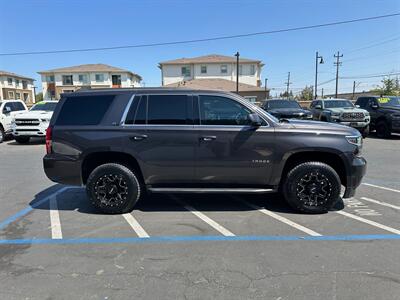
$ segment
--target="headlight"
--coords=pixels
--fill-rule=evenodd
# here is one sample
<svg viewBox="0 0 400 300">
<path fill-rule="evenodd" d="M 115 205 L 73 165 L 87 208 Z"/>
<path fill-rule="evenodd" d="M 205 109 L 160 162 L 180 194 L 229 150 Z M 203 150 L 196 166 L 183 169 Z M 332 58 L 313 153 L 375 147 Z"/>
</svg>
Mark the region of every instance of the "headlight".
<svg viewBox="0 0 400 300">
<path fill-rule="evenodd" d="M 339 117 L 340 115 L 340 113 L 338 112 L 332 112 L 331 115 L 333 117 Z"/>
<path fill-rule="evenodd" d="M 363 141 L 362 136 L 346 136 L 346 140 L 351 144 L 358 146 L 360 149 L 362 146 Z"/>
<path fill-rule="evenodd" d="M 15 125 L 15 121 L 14 117 L 11 121 L 11 124 L 14 125 Z"/>
</svg>

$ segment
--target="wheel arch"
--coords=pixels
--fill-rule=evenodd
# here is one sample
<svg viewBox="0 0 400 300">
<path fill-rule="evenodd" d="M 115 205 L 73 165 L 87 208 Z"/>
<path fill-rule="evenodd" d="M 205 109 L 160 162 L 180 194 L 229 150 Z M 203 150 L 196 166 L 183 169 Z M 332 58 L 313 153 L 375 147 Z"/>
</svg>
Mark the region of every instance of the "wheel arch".
<svg viewBox="0 0 400 300">
<path fill-rule="evenodd" d="M 94 152 L 87 154 L 83 160 L 81 165 L 81 169 L 82 183 L 86 184 L 88 178 L 91 172 L 97 167 L 103 164 L 110 163 L 118 163 L 127 167 L 134 171 L 139 178 L 137 178 L 143 182 L 143 176 L 140 165 L 136 158 L 135 158 L 130 154 L 124 152 L 114 151 L 106 151 L 102 152 Z"/>
</svg>

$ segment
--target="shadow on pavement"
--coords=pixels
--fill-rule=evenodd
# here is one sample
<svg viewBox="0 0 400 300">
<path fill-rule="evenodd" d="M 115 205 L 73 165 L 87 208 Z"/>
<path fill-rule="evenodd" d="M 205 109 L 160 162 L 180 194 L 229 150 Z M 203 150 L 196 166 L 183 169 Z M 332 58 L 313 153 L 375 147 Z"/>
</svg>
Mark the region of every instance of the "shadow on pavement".
<svg viewBox="0 0 400 300">
<path fill-rule="evenodd" d="M 291 208 L 281 196 L 275 192 L 270 194 L 254 195 L 247 195 L 243 194 L 234 196 L 226 194 L 150 194 L 135 206 L 134 211 L 149 212 L 163 212 L 186 211 L 185 207 L 180 203 L 174 200 L 174 198 L 202 212 L 217 212 L 252 211 L 257 209 L 245 204 L 246 202 L 266 209 L 273 212 L 289 214 L 302 214 Z M 104 214 L 92 206 L 86 195 L 85 189 L 81 188 L 71 188 L 62 192 L 57 195 L 57 200 L 58 210 L 63 211 L 75 211 L 85 214 L 91 214 L 102 215 Z M 55 185 L 36 195 L 34 200 L 30 201 L 30 205 L 37 209 L 49 210 L 49 201 L 44 202 L 39 205 L 35 204 L 66 186 L 60 185 Z M 344 208 L 343 201 L 339 201 L 332 210 L 340 210 Z"/>
</svg>

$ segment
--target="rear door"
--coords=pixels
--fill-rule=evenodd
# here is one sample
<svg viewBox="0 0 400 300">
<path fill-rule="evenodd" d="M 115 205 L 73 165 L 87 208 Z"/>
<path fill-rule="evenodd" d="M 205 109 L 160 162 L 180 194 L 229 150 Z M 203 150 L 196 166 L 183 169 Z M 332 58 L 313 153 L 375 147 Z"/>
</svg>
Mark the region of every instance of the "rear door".
<svg viewBox="0 0 400 300">
<path fill-rule="evenodd" d="M 203 186 L 230 187 L 242 187 L 265 186 L 269 181 L 272 170 L 273 143 L 274 129 L 266 122 L 260 127 L 251 127 L 248 117 L 251 110 L 234 99 L 218 95 L 200 95 L 196 99 L 194 109 L 195 121 L 197 110 L 199 120 L 196 126 L 198 133 L 196 152 L 196 182 Z"/>
<path fill-rule="evenodd" d="M 175 94 L 164 95 L 156 94 L 154 95 L 148 95 L 136 96 L 128 113 L 127 120 L 124 125 L 124 131 L 127 136 L 126 143 L 127 150 L 139 161 L 146 184 L 154 186 L 165 187 L 171 186 L 176 187 L 190 183 L 194 180 L 194 148 L 197 136 L 194 132 L 192 116 L 192 99 L 191 95 Z"/>
</svg>

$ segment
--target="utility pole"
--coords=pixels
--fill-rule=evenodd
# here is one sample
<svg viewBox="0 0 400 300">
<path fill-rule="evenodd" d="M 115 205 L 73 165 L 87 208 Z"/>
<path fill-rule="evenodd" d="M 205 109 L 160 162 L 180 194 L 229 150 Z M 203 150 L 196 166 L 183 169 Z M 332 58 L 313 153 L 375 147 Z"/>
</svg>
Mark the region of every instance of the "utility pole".
<svg viewBox="0 0 400 300">
<path fill-rule="evenodd" d="M 338 96 L 338 85 L 339 71 L 339 67 L 342 63 L 340 62 L 340 58 L 343 57 L 343 54 L 339 55 L 339 51 L 338 50 L 337 55 L 334 55 L 334 58 L 336 58 L 336 62 L 334 64 L 336 67 L 336 81 L 335 98 L 339 97 Z"/>
<path fill-rule="evenodd" d="M 353 81 L 353 87 L 352 100 L 354 100 L 355 95 L 356 81 Z"/>
<path fill-rule="evenodd" d="M 235 55 L 237 59 L 236 60 L 236 92 L 238 95 L 239 91 L 239 57 L 240 55 L 238 51 Z"/>
<path fill-rule="evenodd" d="M 321 96 L 323 100 L 324 97 L 324 88 L 322 88 Z"/>
<path fill-rule="evenodd" d="M 267 87 L 267 83 L 268 79 L 266 77 L 265 79 L 265 94 L 266 100 L 268 98 Z"/>
<path fill-rule="evenodd" d="M 318 84 L 317 86 L 318 80 L 317 82 L 318 74 L 318 64 L 324 64 L 323 57 L 318 55 L 318 51 L 316 52 L 315 67 L 315 83 L 314 88 L 315 92 L 314 99 L 318 98 L 317 97 L 317 90 Z M 320 62 L 319 60 L 320 58 Z"/>
<path fill-rule="evenodd" d="M 289 99 L 289 88 L 291 83 L 290 80 L 290 72 L 288 72 L 288 78 L 286 83 L 287 87 L 287 92 L 286 90 L 287 94 L 287 99 Z"/>
</svg>

